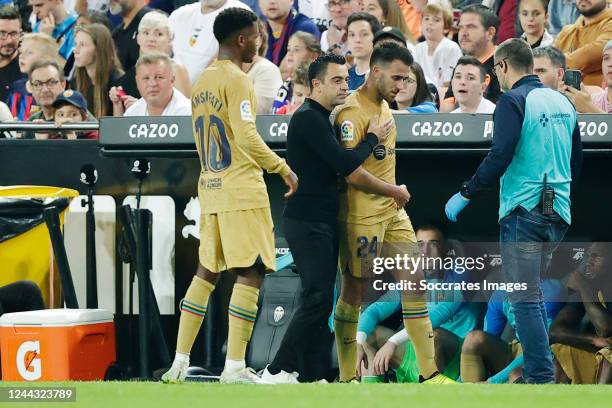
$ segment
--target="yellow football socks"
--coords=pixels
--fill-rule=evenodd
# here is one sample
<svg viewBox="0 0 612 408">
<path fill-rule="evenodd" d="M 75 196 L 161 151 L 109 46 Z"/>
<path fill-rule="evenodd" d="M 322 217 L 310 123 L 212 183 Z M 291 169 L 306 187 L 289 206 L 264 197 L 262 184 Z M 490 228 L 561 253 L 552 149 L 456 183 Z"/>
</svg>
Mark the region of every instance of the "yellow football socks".
<svg viewBox="0 0 612 408">
<path fill-rule="evenodd" d="M 176 352 L 184 354 L 189 354 L 204 319 L 206 312 L 209 296 L 214 289 L 214 285 L 196 275 L 193 279 L 180 305 L 181 313 L 178 334 Z"/>
<path fill-rule="evenodd" d="M 435 350 L 432 325 L 426 305 L 425 301 L 403 301 L 402 306 L 403 320 L 405 329 L 414 346 L 414 348 L 420 373 L 424 378 L 428 378 L 438 370 L 435 361 Z"/>
<path fill-rule="evenodd" d="M 482 357 L 474 354 L 468 353 L 462 353 L 461 356 L 460 371 L 463 382 L 478 382 L 486 380 L 486 372 L 484 364 Z"/>
<path fill-rule="evenodd" d="M 259 293 L 259 289 L 254 287 L 236 283 L 234 286 L 228 310 L 229 320 L 228 342 L 226 359 L 236 361 L 244 361 L 245 358 L 246 348 L 251 337 L 258 310 L 257 304 Z"/>
<path fill-rule="evenodd" d="M 336 343 L 340 373 L 340 382 L 347 382 L 355 378 L 356 374 L 357 356 L 357 351 L 356 336 L 360 309 L 360 305 L 352 305 L 345 302 L 340 298 L 337 303 L 334 318 L 334 326 Z"/>
</svg>

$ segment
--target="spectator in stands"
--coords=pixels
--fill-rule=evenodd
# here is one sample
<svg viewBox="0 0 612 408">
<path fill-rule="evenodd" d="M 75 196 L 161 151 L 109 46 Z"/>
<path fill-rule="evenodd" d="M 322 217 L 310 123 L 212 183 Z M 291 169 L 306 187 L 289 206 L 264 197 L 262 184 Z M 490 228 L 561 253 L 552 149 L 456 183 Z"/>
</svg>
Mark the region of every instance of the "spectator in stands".
<svg viewBox="0 0 612 408">
<path fill-rule="evenodd" d="M 585 266 L 570 276 L 567 285 L 571 292 L 569 300 L 553 321 L 550 330 L 551 348 L 555 356 L 556 382 L 578 384 L 612 384 L 612 290 L 610 275 L 612 267 L 610 255 L 610 247 L 608 243 L 595 243 L 587 250 Z"/>
<path fill-rule="evenodd" d="M 113 107 L 108 95 L 111 87 L 116 86 L 123 73 L 115 49 L 110 31 L 104 26 L 100 24 L 92 24 L 77 28 L 75 39 L 75 62 L 76 70 L 75 77 L 71 84 L 72 88 L 84 95 L 90 110 L 94 113 L 96 118 L 112 115 Z"/>
<path fill-rule="evenodd" d="M 373 50 L 373 44 L 374 34 L 379 31 L 381 27 L 377 19 L 369 13 L 354 13 L 349 16 L 347 25 L 348 37 L 348 48 L 353 58 L 353 65 L 349 70 L 349 88 L 351 91 L 355 90 L 365 82 L 366 74 L 369 72 L 370 60 Z"/>
<path fill-rule="evenodd" d="M 606 45 L 603 52 L 602 67 L 603 76 L 606 87 L 596 92 L 590 93 L 586 91 L 583 85 L 580 90 L 576 90 L 575 88 L 563 85 L 563 92 L 574 104 L 578 112 L 583 113 L 612 113 L 612 39 Z"/>
<path fill-rule="evenodd" d="M 497 30 L 496 43 L 497 45 L 508 39 L 517 37 L 517 33 L 519 30 L 519 25 L 517 7 L 519 0 L 483 0 L 482 5 L 490 10 L 498 16 L 499 22 Z"/>
<path fill-rule="evenodd" d="M 581 15 L 575 23 L 564 28 L 559 34 L 554 45 L 565 53 L 568 69 L 576 69 L 582 71 L 583 83 L 587 85 L 601 86 L 602 82 L 601 60 L 603 47 L 612 37 L 612 9 L 606 9 L 607 0 L 577 0 L 576 5 Z"/>
<path fill-rule="evenodd" d="M 191 100 L 185 96 L 175 87 L 174 65 L 168 54 L 157 51 L 153 51 L 143 54 L 136 63 L 136 77 L 138 88 L 142 97 L 123 112 L 123 102 L 119 98 L 111 96 L 114 116 L 191 116 Z"/>
<path fill-rule="evenodd" d="M 519 18 L 521 27 L 523 31 L 522 38 L 531 45 L 532 49 L 552 45 L 554 39 L 548 32 L 546 27 L 548 16 L 547 9 L 549 0 L 519 0 L 518 6 L 519 10 Z"/>
<path fill-rule="evenodd" d="M 68 123 L 83 122 L 88 120 L 88 115 L 87 104 L 83 96 L 79 92 L 71 90 L 64 90 L 56 99 L 52 105 L 54 112 L 54 122 L 57 127 Z M 56 134 L 47 134 L 49 139 L 66 139 L 70 140 L 83 139 L 98 139 L 98 131 L 91 131 L 79 132 L 73 131 L 71 132 L 59 132 Z"/>
<path fill-rule="evenodd" d="M 434 113 L 438 112 L 437 108 L 434 102 L 420 64 L 414 62 L 410 67 L 410 72 L 404 88 L 399 91 L 395 99 L 395 106 L 391 105 L 391 108 L 401 111 L 403 113 Z"/>
<path fill-rule="evenodd" d="M 292 78 L 298 66 L 304 62 L 310 62 L 316 59 L 321 53 L 319 40 L 312 34 L 298 31 L 294 33 L 289 41 L 288 50 L 287 54 L 281 65 L 285 72 L 281 69 L 284 81 L 278 91 L 272 107 L 272 112 L 276 114 L 281 107 L 290 103 L 292 98 Z"/>
<path fill-rule="evenodd" d="M 123 69 L 127 72 L 133 67 L 140 54 L 137 38 L 140 22 L 145 15 L 153 9 L 147 6 L 145 0 L 111 0 L 111 6 L 121 10 L 122 22 L 113 30 L 112 35 L 116 47 L 119 60 Z"/>
<path fill-rule="evenodd" d="M 148 52 L 157 51 L 172 55 L 172 30 L 168 16 L 164 13 L 154 10 L 144 15 L 140 22 L 138 29 L 137 40 L 139 47 L 139 54 L 142 55 Z M 131 67 L 119 81 L 119 88 L 126 94 L 120 97 L 127 102 L 131 100 L 130 96 L 136 99 L 141 98 L 136 81 L 136 72 L 135 67 Z M 189 75 L 185 67 L 175 62 L 173 69 L 175 77 L 175 87 L 184 95 L 191 95 L 191 84 L 189 80 Z"/>
<path fill-rule="evenodd" d="M 289 40 L 295 32 L 300 31 L 311 33 L 319 39 L 321 34 L 315 24 L 306 16 L 296 11 L 293 7 L 293 0 L 259 0 L 259 4 L 267 20 L 268 42 L 267 59 L 279 66 L 286 54 Z"/>
<path fill-rule="evenodd" d="M 534 73 L 539 77 L 541 82 L 546 86 L 552 89 L 561 90 L 566 67 L 565 56 L 560 50 L 552 46 L 535 48 L 533 51 L 534 59 Z"/>
<path fill-rule="evenodd" d="M 310 18 L 317 27 L 321 33 L 327 30 L 331 24 L 332 19 L 327 0 L 299 0 L 297 10 L 302 14 Z"/>
<path fill-rule="evenodd" d="M 496 290 L 492 295 L 488 303 L 483 330 L 474 330 L 466 336 L 462 346 L 460 369 L 463 382 L 485 382 L 497 384 L 510 382 L 510 376 L 512 371 L 523 366 L 524 362 L 523 352 L 516 329 L 516 321 L 514 311 L 508 299 L 508 292 L 501 290 Z M 546 314 L 546 327 L 548 328 L 553 320 L 564 306 L 565 292 L 562 284 L 556 279 L 543 277 L 541 286 Z M 517 339 L 510 342 L 503 340 L 502 336 L 507 325 L 509 325 Z"/>
<path fill-rule="evenodd" d="M 63 0 L 30 0 L 33 14 L 37 16 L 37 21 L 32 28 L 32 32 L 41 32 L 50 36 L 56 40 L 59 48 L 58 51 L 60 55 L 66 62 L 64 69 L 64 74 L 70 78 L 74 64 L 74 57 L 73 53 L 75 45 L 74 32 L 74 28 L 78 17 L 76 13 L 68 11 Z"/>
<path fill-rule="evenodd" d="M 22 31 L 21 18 L 17 9 L 9 6 L 0 7 L 0 101 L 6 101 L 9 89 L 14 82 L 25 76 L 20 72 L 18 54 L 19 56 L 19 43 L 22 36 Z"/>
<path fill-rule="evenodd" d="M 51 37 L 46 34 L 40 33 L 28 33 L 23 38 L 20 46 L 19 59 L 19 65 L 21 72 L 27 75 L 32 65 L 35 61 L 48 60 L 57 60 L 59 65 L 65 63 L 58 53 L 57 43 Z M 29 117 L 32 109 L 36 110 L 36 102 L 27 88 L 27 78 L 24 78 L 16 80 L 12 85 L 7 98 L 8 105 L 11 110 L 13 117 L 20 121 L 26 121 Z"/>
<path fill-rule="evenodd" d="M 291 114 L 297 110 L 304 102 L 305 98 L 310 97 L 310 87 L 308 81 L 308 71 L 311 61 L 306 61 L 299 65 L 294 72 L 291 83 L 292 91 L 292 95 L 291 102 L 278 109 L 275 113 L 278 114 Z"/>
<path fill-rule="evenodd" d="M 483 113 L 492 114 L 495 109 L 495 104 L 484 98 L 484 92 L 487 86 L 486 80 L 487 78 L 486 70 L 479 60 L 470 56 L 464 56 L 459 59 L 453 73 L 452 81 L 452 85 L 459 108 L 455 109 L 450 113 Z"/>
<path fill-rule="evenodd" d="M 408 43 L 412 44 L 416 43 L 411 31 L 408 27 L 400 9 L 395 0 L 364 0 L 365 12 L 372 15 L 377 19 L 381 26 L 390 26 L 398 28 L 403 33 L 406 38 Z"/>
<path fill-rule="evenodd" d="M 500 86 L 497 78 L 494 73 L 494 60 L 493 56 L 496 48 L 495 43 L 496 35 L 499 22 L 498 18 L 489 8 L 479 5 L 470 5 L 463 10 L 459 24 L 459 43 L 464 55 L 472 56 L 476 58 L 483 64 L 488 75 L 488 85 L 483 96 L 495 104 L 501 93 Z M 454 97 L 452 86 L 447 90 L 439 111 L 444 112 L 449 112 L 457 108 Z"/>
<path fill-rule="evenodd" d="M 33 121 L 39 119 L 46 121 L 54 121 L 54 110 L 52 105 L 55 100 L 66 88 L 66 83 L 64 74 L 57 61 L 35 61 L 32 65 L 29 72 L 28 87 L 37 102 L 40 109 L 36 112 L 31 113 L 27 121 Z M 24 134 L 23 138 L 33 138 L 33 133 L 28 137 Z"/>
<path fill-rule="evenodd" d="M 374 36 L 373 43 L 374 47 L 387 42 L 394 42 L 403 47 L 407 47 L 406 39 L 403 33 L 399 29 L 390 26 L 386 26 L 377 31 Z"/>
<path fill-rule="evenodd" d="M 351 13 L 351 4 L 350 0 L 327 0 L 327 6 L 331 19 L 328 29 L 321 34 L 321 49 L 325 52 L 333 52 L 344 56 L 348 51 L 347 40 L 347 21 L 348 17 Z"/>
<path fill-rule="evenodd" d="M 243 63 L 243 70 L 253 82 L 254 86 L 254 90 L 257 100 L 257 114 L 268 114 L 272 113 L 272 106 L 279 89 L 283 86 L 283 81 L 279 67 L 274 64 L 265 58 L 267 47 L 267 31 L 262 20 L 258 20 L 259 34 L 257 45 L 258 50 L 257 54 L 251 63 Z"/>
<path fill-rule="evenodd" d="M 576 0 L 550 0 L 548 7 L 548 30 L 552 36 L 556 37 L 565 26 L 572 24 L 577 20 L 580 15 L 576 7 Z"/>
<path fill-rule="evenodd" d="M 222 10 L 232 7 L 249 8 L 244 3 L 238 0 L 200 0 L 200 2 L 191 3 L 176 9 L 170 16 L 170 22 L 174 36 L 172 42 L 175 62 L 185 66 L 189 74 L 189 82 L 193 85 L 207 66 L 216 58 L 219 46 L 213 34 L 213 24 L 216 17 Z"/>
<path fill-rule="evenodd" d="M 417 44 L 415 49 L 414 58 L 421 66 L 429 83 L 433 83 L 438 89 L 441 94 L 445 93 L 450 84 L 454 67 L 458 59 L 463 55 L 459 45 L 446 37 L 451 28 L 452 22 L 452 18 L 451 11 L 436 4 L 429 4 L 423 9 L 421 25 L 421 29 L 426 41 Z"/>
</svg>

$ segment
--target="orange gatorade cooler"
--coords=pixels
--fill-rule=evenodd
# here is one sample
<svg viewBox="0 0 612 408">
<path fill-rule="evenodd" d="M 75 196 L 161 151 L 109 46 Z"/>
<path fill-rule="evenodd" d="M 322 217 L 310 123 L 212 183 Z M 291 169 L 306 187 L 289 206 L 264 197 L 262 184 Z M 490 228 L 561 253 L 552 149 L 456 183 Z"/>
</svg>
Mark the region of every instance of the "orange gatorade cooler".
<svg viewBox="0 0 612 408">
<path fill-rule="evenodd" d="M 75 380 L 102 380 L 108 367 L 116 359 L 113 315 L 110 311 L 99 309 L 50 309 L 46 310 L 3 314 L 0 318 L 0 347 L 3 381 L 52 381 Z"/>
</svg>

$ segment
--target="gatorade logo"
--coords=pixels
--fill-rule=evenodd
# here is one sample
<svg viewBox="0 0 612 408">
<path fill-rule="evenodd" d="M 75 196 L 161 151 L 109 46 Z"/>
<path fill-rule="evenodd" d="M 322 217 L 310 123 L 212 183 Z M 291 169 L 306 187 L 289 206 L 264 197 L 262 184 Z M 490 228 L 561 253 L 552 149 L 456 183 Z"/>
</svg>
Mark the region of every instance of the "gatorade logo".
<svg viewBox="0 0 612 408">
<path fill-rule="evenodd" d="M 16 361 L 18 371 L 22 378 L 27 381 L 35 381 L 40 379 L 42 375 L 42 370 L 40 356 L 40 341 L 26 341 L 20 345 L 17 352 Z"/>
</svg>

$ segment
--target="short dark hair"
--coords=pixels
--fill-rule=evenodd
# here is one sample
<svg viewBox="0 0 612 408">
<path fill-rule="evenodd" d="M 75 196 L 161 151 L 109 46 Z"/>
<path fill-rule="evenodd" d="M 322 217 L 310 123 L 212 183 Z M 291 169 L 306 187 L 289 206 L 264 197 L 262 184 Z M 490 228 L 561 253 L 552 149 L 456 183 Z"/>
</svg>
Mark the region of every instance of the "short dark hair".
<svg viewBox="0 0 612 408">
<path fill-rule="evenodd" d="M 491 27 L 495 28 L 495 35 L 493 39 L 494 43 L 496 41 L 499 27 L 499 19 L 497 15 L 489 8 L 480 4 L 471 4 L 462 9 L 462 14 L 472 13 L 478 15 L 483 26 L 485 30 Z"/>
<path fill-rule="evenodd" d="M 346 61 L 343 56 L 332 53 L 324 53 L 312 62 L 308 68 L 308 82 L 309 88 L 312 88 L 312 80 L 316 78 L 316 79 L 323 80 L 326 74 L 328 65 L 331 64 L 345 65 Z"/>
<path fill-rule="evenodd" d="M 376 64 L 388 64 L 396 60 L 399 60 L 410 67 L 414 61 L 413 57 L 409 50 L 405 47 L 403 47 L 396 43 L 392 42 L 386 42 L 374 47 L 372 55 L 370 59 L 370 67 L 372 67 Z"/>
<path fill-rule="evenodd" d="M 22 21 L 21 20 L 21 16 L 18 9 L 16 7 L 12 6 L 4 6 L 0 7 L 0 20 L 19 20 L 21 26 Z"/>
<path fill-rule="evenodd" d="M 424 223 L 420 225 L 416 228 L 415 232 L 422 230 L 432 231 L 434 230 L 439 231 L 445 241 L 448 237 L 448 229 L 446 224 L 441 221 L 437 220 L 429 220 Z"/>
<path fill-rule="evenodd" d="M 476 58 L 472 56 L 466 56 L 461 57 L 457 62 L 453 71 L 453 78 L 454 74 L 456 68 L 461 65 L 470 65 L 478 67 L 480 72 L 481 82 L 484 82 L 486 77 L 487 73 L 485 66 Z"/>
<path fill-rule="evenodd" d="M 382 27 L 376 18 L 370 14 L 363 12 L 357 12 L 350 15 L 347 20 L 347 32 L 349 27 L 353 22 L 360 21 L 364 21 L 368 22 L 371 28 L 373 34 L 379 31 Z"/>
<path fill-rule="evenodd" d="M 419 63 L 413 62 L 410 67 L 411 71 L 415 74 L 417 83 L 417 87 L 412 102 L 412 106 L 416 106 L 421 104 L 425 102 L 432 102 L 433 98 L 426 80 L 424 72 L 422 68 Z"/>
<path fill-rule="evenodd" d="M 220 44 L 225 42 L 234 34 L 254 24 L 258 19 L 257 15 L 249 10 L 236 7 L 228 8 L 220 12 L 215 19 L 213 26 L 213 32 L 215 37 Z"/>
<path fill-rule="evenodd" d="M 506 61 L 516 72 L 529 73 L 529 74 L 533 73 L 533 53 L 530 45 L 525 40 L 518 38 L 513 38 L 505 41 L 496 48 L 495 55 L 496 60 L 506 59 Z"/>
<path fill-rule="evenodd" d="M 54 68 L 58 71 L 58 75 L 61 82 L 65 80 L 64 72 L 56 60 L 41 60 L 39 61 L 35 61 L 30 68 L 28 72 L 28 79 L 31 79 L 32 73 L 36 70 L 44 68 L 49 67 L 49 66 Z"/>
<path fill-rule="evenodd" d="M 553 46 L 548 46 L 544 47 L 539 47 L 533 50 L 533 54 L 534 58 L 548 58 L 553 66 L 557 68 L 561 68 L 566 69 L 566 58 L 562 51 L 557 48 Z"/>
</svg>

